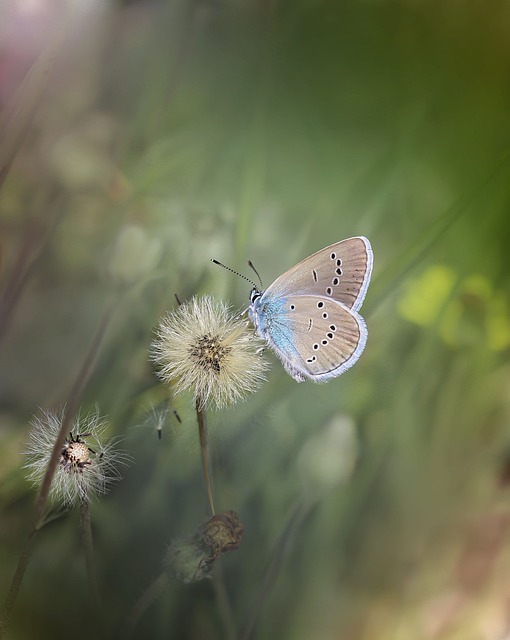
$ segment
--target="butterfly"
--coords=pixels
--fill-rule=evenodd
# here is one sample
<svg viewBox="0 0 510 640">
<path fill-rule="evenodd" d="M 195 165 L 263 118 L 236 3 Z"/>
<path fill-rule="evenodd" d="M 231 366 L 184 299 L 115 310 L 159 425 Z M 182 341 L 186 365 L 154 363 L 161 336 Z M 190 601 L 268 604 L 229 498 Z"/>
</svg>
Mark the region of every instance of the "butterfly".
<svg viewBox="0 0 510 640">
<path fill-rule="evenodd" d="M 309 379 L 315 382 L 325 382 L 338 376 L 356 363 L 365 347 L 368 333 L 365 321 L 358 312 L 365 298 L 371 277 L 373 262 L 373 253 L 369 240 L 362 236 L 346 239 L 326 247 L 306 258 L 280 276 L 264 292 L 255 287 L 251 291 L 248 315 L 258 333 L 281 360 L 286 371 L 298 382 Z"/>
</svg>

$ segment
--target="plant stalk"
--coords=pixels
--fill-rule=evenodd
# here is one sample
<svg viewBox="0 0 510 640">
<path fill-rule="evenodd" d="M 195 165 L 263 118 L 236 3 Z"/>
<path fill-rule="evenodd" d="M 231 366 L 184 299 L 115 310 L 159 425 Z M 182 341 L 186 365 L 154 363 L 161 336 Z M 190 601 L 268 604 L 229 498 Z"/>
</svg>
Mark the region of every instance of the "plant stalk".
<svg viewBox="0 0 510 640">
<path fill-rule="evenodd" d="M 215 509 L 213 495 L 212 483 L 209 468 L 208 444 L 207 431 L 207 424 L 205 412 L 200 406 L 200 400 L 197 398 L 196 407 L 197 417 L 199 432 L 199 437 L 204 478 L 208 501 L 211 514 L 213 517 L 215 514 Z"/>
<path fill-rule="evenodd" d="M 136 626 L 145 612 L 149 607 L 160 595 L 168 583 L 168 575 L 165 570 L 142 594 L 133 607 L 127 618 L 122 637 L 124 640 L 128 640 L 133 637 Z"/>
<path fill-rule="evenodd" d="M 100 593 L 98 584 L 94 550 L 89 503 L 88 498 L 83 498 L 80 502 L 80 515 L 81 527 L 87 573 L 92 600 L 99 620 L 103 620 L 103 614 Z"/>
</svg>

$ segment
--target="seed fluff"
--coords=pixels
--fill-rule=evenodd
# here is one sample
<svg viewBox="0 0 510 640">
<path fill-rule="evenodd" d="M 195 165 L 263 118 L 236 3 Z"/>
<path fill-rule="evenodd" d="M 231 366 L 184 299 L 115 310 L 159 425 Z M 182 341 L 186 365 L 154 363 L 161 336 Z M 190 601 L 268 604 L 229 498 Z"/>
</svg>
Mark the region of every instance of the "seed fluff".
<svg viewBox="0 0 510 640">
<path fill-rule="evenodd" d="M 236 402 L 257 389 L 264 379 L 268 365 L 259 352 L 262 342 L 251 329 L 248 322 L 238 315 L 234 315 L 228 306 L 222 301 L 216 301 L 210 296 L 192 298 L 162 318 L 157 331 L 157 336 L 152 345 L 151 356 L 158 366 L 159 377 L 165 382 L 172 385 L 176 393 L 191 391 L 200 409 L 210 405 L 220 408 Z"/>
<path fill-rule="evenodd" d="M 106 493 L 111 482 L 121 479 L 117 466 L 126 462 L 126 456 L 116 448 L 113 441 L 102 443 L 102 436 L 107 426 L 105 421 L 96 411 L 88 415 L 76 417 L 64 443 L 52 482 L 50 492 L 50 498 L 67 506 L 71 506 L 79 500 L 88 500 L 97 495 Z M 42 482 L 52 453 L 54 444 L 60 430 L 64 413 L 63 409 L 60 413 L 45 410 L 41 415 L 33 418 L 25 453 L 27 458 L 25 467 L 28 471 L 27 479 L 38 487 Z"/>
</svg>

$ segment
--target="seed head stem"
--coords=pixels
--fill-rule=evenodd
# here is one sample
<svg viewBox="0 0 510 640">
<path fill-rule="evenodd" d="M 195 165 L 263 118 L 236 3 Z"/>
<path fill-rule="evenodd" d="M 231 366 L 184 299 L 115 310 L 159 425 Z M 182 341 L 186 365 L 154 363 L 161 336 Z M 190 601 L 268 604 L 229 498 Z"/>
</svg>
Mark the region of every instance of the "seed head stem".
<svg viewBox="0 0 510 640">
<path fill-rule="evenodd" d="M 167 585 L 169 580 L 167 571 L 163 571 L 154 581 L 142 594 L 134 605 L 126 619 L 126 621 L 122 636 L 122 640 L 130 640 L 134 635 L 138 622 L 147 610 L 157 599 L 162 593 Z"/>
<path fill-rule="evenodd" d="M 92 600 L 96 611 L 98 621 L 103 621 L 103 613 L 97 577 L 91 522 L 89 503 L 88 499 L 82 499 L 80 502 L 80 514 L 82 535 L 87 573 Z M 99 625 L 100 629 L 102 633 L 102 625 Z"/>
<path fill-rule="evenodd" d="M 209 471 L 208 439 L 207 436 L 207 424 L 205 410 L 201 406 L 201 401 L 197 397 L 196 407 L 201 454 L 205 485 L 207 494 L 210 511 L 213 517 L 215 514 L 215 509 L 214 505 L 212 483 Z"/>
</svg>

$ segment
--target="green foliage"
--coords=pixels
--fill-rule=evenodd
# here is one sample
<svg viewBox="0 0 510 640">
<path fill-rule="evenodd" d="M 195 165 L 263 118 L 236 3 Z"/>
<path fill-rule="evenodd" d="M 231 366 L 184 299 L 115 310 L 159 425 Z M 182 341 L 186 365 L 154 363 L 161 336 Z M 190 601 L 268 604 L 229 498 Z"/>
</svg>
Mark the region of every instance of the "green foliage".
<svg viewBox="0 0 510 640">
<path fill-rule="evenodd" d="M 247 274 L 246 260 L 252 259 L 266 285 L 301 258 L 341 238 L 365 234 L 374 246 L 374 276 L 363 310 L 369 329 L 368 347 L 355 367 L 326 385 L 296 384 L 274 358 L 268 382 L 244 403 L 208 414 L 213 482 L 219 511 L 235 509 L 245 528 L 241 546 L 220 561 L 234 628 L 265 640 L 506 637 L 508 530 L 510 286 L 508 263 L 510 232 L 509 6 L 506 2 L 379 0 L 267 2 L 186 1 L 159 3 L 146 0 L 106 8 L 94 2 L 56 17 L 50 2 L 39 5 L 47 20 L 8 1 L 2 101 L 0 217 L 0 597 L 7 593 L 29 523 L 34 494 L 21 469 L 32 413 L 64 404 L 111 297 L 119 298 L 82 398 L 85 410 L 97 405 L 132 460 L 108 495 L 91 503 L 96 562 L 107 633 L 116 636 L 144 591 L 163 572 L 168 546 L 193 534 L 207 516 L 194 407 L 185 397 L 171 398 L 157 380 L 148 353 L 159 318 L 180 300 L 209 293 L 242 309 L 248 305 L 249 285 L 209 262 L 213 257 Z M 46 524 L 39 534 L 14 611 L 9 638 L 96 637 L 76 513 L 70 512 Z M 209 581 L 185 585 L 170 577 L 136 623 L 133 637 L 190 639 L 228 637 L 222 601 Z M 339 469 L 336 477 L 330 456 L 336 445 Z"/>
</svg>

